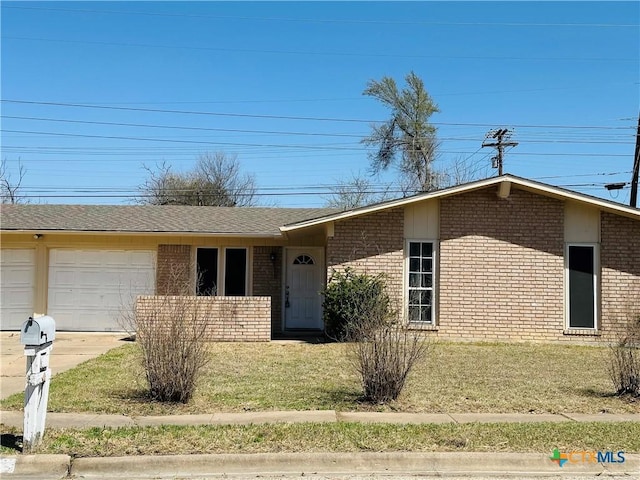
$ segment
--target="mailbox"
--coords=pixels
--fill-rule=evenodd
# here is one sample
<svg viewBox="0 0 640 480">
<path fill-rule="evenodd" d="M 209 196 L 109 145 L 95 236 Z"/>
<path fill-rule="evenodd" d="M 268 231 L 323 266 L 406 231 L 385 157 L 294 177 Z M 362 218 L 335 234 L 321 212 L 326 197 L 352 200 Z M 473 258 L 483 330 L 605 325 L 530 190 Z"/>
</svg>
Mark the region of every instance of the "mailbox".
<svg viewBox="0 0 640 480">
<path fill-rule="evenodd" d="M 49 316 L 42 316 L 35 319 L 31 317 L 22 325 L 20 340 L 23 345 L 42 345 L 51 342 L 55 339 L 55 322 L 53 318 Z"/>
</svg>

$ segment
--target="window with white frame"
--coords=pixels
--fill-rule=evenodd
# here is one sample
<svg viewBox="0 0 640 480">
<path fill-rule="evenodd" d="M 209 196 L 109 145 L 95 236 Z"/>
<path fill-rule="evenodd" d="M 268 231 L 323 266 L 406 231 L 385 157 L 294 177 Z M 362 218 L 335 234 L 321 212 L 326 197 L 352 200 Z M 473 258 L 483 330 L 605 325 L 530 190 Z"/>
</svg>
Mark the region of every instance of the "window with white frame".
<svg viewBox="0 0 640 480">
<path fill-rule="evenodd" d="M 205 296 L 223 295 L 228 296 L 243 296 L 247 295 L 248 275 L 248 248 L 229 248 L 223 248 L 223 255 L 219 254 L 219 248 L 198 248 L 196 254 L 197 275 L 196 290 L 196 295 Z"/>
<path fill-rule="evenodd" d="M 196 254 L 196 295 L 201 296 L 214 296 L 218 294 L 218 248 L 198 248 Z"/>
<path fill-rule="evenodd" d="M 225 248 L 225 290 L 224 294 L 227 296 L 245 296 L 247 289 L 247 248 Z"/>
<path fill-rule="evenodd" d="M 434 315 L 434 275 L 435 255 L 434 242 L 426 241 L 408 241 L 408 248 L 407 271 L 407 313 L 409 322 L 433 323 Z"/>
<path fill-rule="evenodd" d="M 597 310 L 598 300 L 597 296 L 598 288 L 597 284 L 598 280 L 598 250 L 596 244 L 569 244 L 566 249 L 567 323 L 569 329 L 597 329 Z"/>
</svg>

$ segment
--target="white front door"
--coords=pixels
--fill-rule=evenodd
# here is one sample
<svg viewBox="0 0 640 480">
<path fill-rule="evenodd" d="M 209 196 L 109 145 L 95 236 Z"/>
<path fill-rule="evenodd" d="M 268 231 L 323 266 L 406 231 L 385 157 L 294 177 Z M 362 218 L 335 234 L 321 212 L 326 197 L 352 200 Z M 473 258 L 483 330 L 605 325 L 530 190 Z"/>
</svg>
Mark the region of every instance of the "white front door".
<svg viewBox="0 0 640 480">
<path fill-rule="evenodd" d="M 285 329 L 312 329 L 319 330 L 323 329 L 322 314 L 322 298 L 321 293 L 324 275 L 324 256 L 322 248 L 288 248 L 286 256 L 285 301 Z"/>
</svg>

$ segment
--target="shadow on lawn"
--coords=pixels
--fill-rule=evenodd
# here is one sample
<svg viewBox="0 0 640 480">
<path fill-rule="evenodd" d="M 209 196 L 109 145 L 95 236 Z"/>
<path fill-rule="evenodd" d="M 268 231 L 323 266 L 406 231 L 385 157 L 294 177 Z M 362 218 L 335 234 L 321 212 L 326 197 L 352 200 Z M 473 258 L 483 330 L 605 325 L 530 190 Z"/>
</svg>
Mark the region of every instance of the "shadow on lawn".
<svg viewBox="0 0 640 480">
<path fill-rule="evenodd" d="M 581 388 L 576 391 L 584 396 L 595 398 L 620 398 L 616 393 L 611 391 L 591 388 Z"/>
<path fill-rule="evenodd" d="M 359 390 L 348 388 L 336 388 L 334 389 L 322 389 L 320 392 L 323 399 L 327 404 L 332 405 L 336 408 L 345 405 L 353 406 L 355 404 L 366 403 L 366 402 L 361 391 Z"/>
</svg>

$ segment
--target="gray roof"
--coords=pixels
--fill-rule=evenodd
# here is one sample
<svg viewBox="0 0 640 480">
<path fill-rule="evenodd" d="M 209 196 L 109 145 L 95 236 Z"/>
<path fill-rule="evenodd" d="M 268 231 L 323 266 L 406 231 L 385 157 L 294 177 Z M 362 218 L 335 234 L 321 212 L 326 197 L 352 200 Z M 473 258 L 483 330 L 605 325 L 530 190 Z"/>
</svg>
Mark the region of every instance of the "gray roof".
<svg viewBox="0 0 640 480">
<path fill-rule="evenodd" d="M 183 233 L 254 236 L 281 236 L 279 227 L 289 224 L 312 219 L 337 212 L 339 210 L 327 208 L 282 208 L 183 206 L 152 206 L 146 205 L 126 206 L 104 205 L 67 205 L 28 204 L 24 205 L 1 205 L 0 210 L 0 231 L 48 231 L 107 232 L 162 233 Z"/>
</svg>

